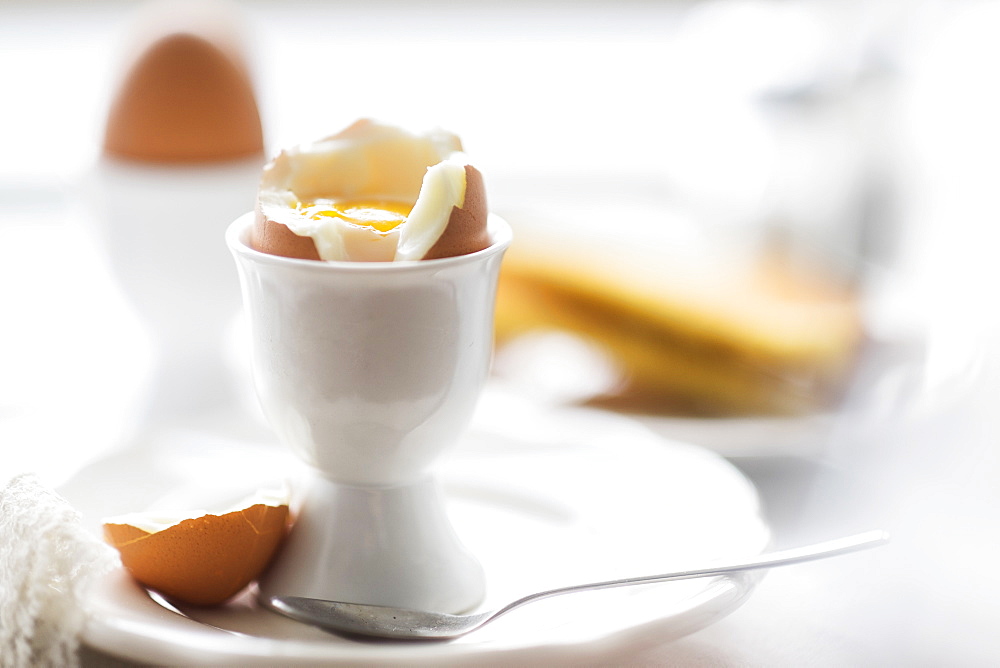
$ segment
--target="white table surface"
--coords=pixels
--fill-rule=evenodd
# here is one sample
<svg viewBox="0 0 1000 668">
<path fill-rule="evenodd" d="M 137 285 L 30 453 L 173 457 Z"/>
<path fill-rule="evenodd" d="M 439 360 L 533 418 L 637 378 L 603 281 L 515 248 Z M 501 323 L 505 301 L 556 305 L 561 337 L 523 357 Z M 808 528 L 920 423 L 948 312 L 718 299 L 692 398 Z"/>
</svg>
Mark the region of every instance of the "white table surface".
<svg viewBox="0 0 1000 668">
<path fill-rule="evenodd" d="M 740 231 L 738 213 L 767 201 L 759 174 L 771 145 L 748 99 L 770 81 L 802 80 L 763 44 L 798 50 L 798 63 L 829 64 L 830 49 L 854 63 L 859 42 L 875 35 L 896 76 L 879 110 L 880 131 L 846 135 L 886 157 L 896 189 L 890 219 L 897 233 L 892 253 L 876 254 L 905 288 L 908 327 L 890 332 L 910 341 L 903 359 L 876 358 L 831 426 L 800 450 L 727 452 L 759 488 L 780 546 L 878 525 L 893 532 L 893 543 L 880 550 L 770 573 L 747 603 L 725 619 L 686 638 L 614 661 L 622 665 L 740 666 L 995 665 L 1000 659 L 995 630 L 1000 619 L 1000 364 L 995 292 L 1000 140 L 998 99 L 990 90 L 1000 74 L 999 10 L 985 3 L 780 3 L 786 13 L 768 14 L 760 3 L 586 3 L 575 11 L 562 4 L 502 3 L 418 11 L 399 4 L 372 2 L 365 11 L 332 4 L 245 2 L 269 148 L 316 137 L 363 115 L 455 128 L 495 178 L 497 207 L 544 200 L 577 177 L 603 179 L 610 193 L 647 193 L 666 183 L 718 230 Z M 115 59 L 131 3 L 0 3 L 0 160 L 0 273 L 0 463 L 5 474 L 33 468 L 56 485 L 77 467 L 111 449 L 124 431 L 148 366 L 149 347 L 80 217 L 77 183 L 94 159 Z M 330 85 L 360 93 L 321 107 L 292 102 L 294 92 L 312 88 L 324 100 Z M 823 43 L 790 39 L 811 33 L 816 17 L 840 16 Z M 720 146 L 735 146 L 733 160 L 720 162 L 705 158 Z M 88 665 L 115 665 L 113 658 L 83 652 Z M 467 85 L 450 100 L 441 95 L 458 79 Z M 43 420 L 58 405 L 65 420 Z M 384 23 L 370 39 L 372 17 Z"/>
</svg>

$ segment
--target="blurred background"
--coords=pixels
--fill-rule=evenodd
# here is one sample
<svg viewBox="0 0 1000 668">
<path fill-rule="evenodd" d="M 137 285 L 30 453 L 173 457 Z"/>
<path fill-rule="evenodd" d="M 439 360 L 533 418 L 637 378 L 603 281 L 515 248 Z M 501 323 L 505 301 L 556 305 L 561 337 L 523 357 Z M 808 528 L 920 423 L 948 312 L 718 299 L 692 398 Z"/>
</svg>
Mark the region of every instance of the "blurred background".
<svg viewBox="0 0 1000 668">
<path fill-rule="evenodd" d="M 993 638 L 1000 581 L 993 566 L 1000 555 L 998 322 L 996 305 L 1000 164 L 1000 4 L 968 1 L 707 0 L 682 2 L 498 2 L 418 4 L 372 0 L 366 3 L 249 1 L 229 4 L 260 110 L 265 153 L 328 135 L 365 116 L 414 127 L 442 126 L 458 133 L 487 180 L 492 209 L 510 219 L 518 235 L 504 273 L 498 310 L 496 382 L 544 402 L 589 404 L 631 414 L 666 436 L 692 441 L 726 455 L 754 480 L 782 537 L 820 537 L 842 527 L 881 524 L 895 531 L 893 574 L 873 584 L 866 619 L 887 619 L 875 638 L 853 634 L 865 651 L 835 657 L 978 665 L 1000 658 Z M 37 469 L 53 484 L 131 439 L 156 380 L 157 335 L 136 305 L 99 219 L 105 124 L 145 2 L 13 2 L 0 0 L 0 466 L 5 473 Z M 159 236 L 184 244 L 185 221 L 151 210 Z M 239 337 L 228 332 L 219 350 L 238 380 L 244 372 Z M 848 622 L 849 612 L 833 610 L 830 623 Z M 237 392 L 249 407 L 249 388 L 237 381 Z"/>
</svg>

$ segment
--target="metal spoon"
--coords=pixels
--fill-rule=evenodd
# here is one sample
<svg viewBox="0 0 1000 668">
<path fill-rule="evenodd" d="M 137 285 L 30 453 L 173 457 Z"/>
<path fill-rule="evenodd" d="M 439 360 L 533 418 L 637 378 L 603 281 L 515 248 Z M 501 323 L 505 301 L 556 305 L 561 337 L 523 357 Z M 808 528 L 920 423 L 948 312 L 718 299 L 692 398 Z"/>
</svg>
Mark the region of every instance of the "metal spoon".
<svg viewBox="0 0 1000 668">
<path fill-rule="evenodd" d="M 749 570 L 770 568 L 835 556 L 878 546 L 888 542 L 888 533 L 875 530 L 816 544 L 758 555 L 754 558 L 719 564 L 715 566 L 670 573 L 613 580 L 557 588 L 527 595 L 496 610 L 464 615 L 454 615 L 392 607 L 332 601 L 294 596 L 271 596 L 262 602 L 270 608 L 296 620 L 328 630 L 349 634 L 384 638 L 444 640 L 459 637 L 477 629 L 500 616 L 528 603 L 560 595 L 584 591 L 714 576 Z"/>
</svg>

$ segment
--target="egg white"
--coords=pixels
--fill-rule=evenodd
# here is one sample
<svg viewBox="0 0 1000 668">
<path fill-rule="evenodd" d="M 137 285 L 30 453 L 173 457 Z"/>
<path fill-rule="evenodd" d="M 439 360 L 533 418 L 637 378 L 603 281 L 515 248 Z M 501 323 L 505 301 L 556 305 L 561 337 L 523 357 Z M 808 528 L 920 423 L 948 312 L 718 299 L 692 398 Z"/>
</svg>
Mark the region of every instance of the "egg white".
<svg viewBox="0 0 1000 668">
<path fill-rule="evenodd" d="M 312 238 L 321 259 L 329 261 L 401 261 L 421 259 L 443 233 L 454 207 L 463 205 L 466 187 L 465 162 L 457 137 L 444 131 L 434 131 L 419 135 L 391 126 L 362 120 L 334 137 L 284 151 L 265 168 L 259 196 L 260 212 L 268 219 L 285 225 L 296 235 Z M 301 210 L 301 203 L 323 198 L 332 201 L 387 200 L 414 203 L 405 223 L 387 232 L 332 216 L 315 217 Z"/>
</svg>

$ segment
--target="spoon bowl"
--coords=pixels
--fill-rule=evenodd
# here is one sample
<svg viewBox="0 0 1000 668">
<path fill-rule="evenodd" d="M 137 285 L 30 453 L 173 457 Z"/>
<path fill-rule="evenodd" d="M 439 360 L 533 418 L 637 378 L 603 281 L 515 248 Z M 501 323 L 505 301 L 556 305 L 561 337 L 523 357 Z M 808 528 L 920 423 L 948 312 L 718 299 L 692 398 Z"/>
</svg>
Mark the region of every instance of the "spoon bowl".
<svg viewBox="0 0 1000 668">
<path fill-rule="evenodd" d="M 349 635 L 408 640 L 449 640 L 468 634 L 500 616 L 529 603 L 556 596 L 585 591 L 725 575 L 731 573 L 777 567 L 841 555 L 879 546 L 888 542 L 888 534 L 880 529 L 801 547 L 761 554 L 751 558 L 682 571 L 574 585 L 542 591 L 525 596 L 495 610 L 461 615 L 447 614 L 388 606 L 370 605 L 295 596 L 269 596 L 262 600 L 266 606 L 288 617 L 326 630 Z"/>
</svg>

